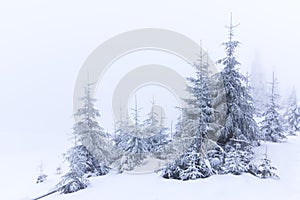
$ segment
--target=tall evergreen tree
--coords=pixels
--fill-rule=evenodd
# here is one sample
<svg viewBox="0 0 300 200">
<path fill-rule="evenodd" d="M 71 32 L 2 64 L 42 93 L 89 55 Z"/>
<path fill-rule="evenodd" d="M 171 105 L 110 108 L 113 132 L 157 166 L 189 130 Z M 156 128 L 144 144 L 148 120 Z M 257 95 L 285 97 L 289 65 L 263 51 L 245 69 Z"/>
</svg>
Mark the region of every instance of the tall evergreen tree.
<svg viewBox="0 0 300 200">
<path fill-rule="evenodd" d="M 91 96 L 90 87 L 94 84 L 88 84 L 85 88 L 85 96 L 81 98 L 83 104 L 81 108 L 79 108 L 75 114 L 77 121 L 74 125 L 73 129 L 73 133 L 76 138 L 77 136 L 79 140 L 98 161 L 103 165 L 109 165 L 115 158 L 113 146 L 108 137 L 109 136 L 98 123 L 97 119 L 100 115 L 98 110 L 94 106 L 96 99 Z"/>
<path fill-rule="evenodd" d="M 276 90 L 277 90 L 277 84 L 278 84 L 273 72 L 273 76 L 271 84 L 271 93 L 269 98 L 270 98 L 269 102 L 266 107 L 266 111 L 263 114 L 263 120 L 261 123 L 261 130 L 266 141 L 279 142 L 283 141 L 287 138 L 286 137 L 284 133 L 284 123 L 280 114 L 278 111 L 279 107 L 277 100 L 280 97 Z"/>
<path fill-rule="evenodd" d="M 134 169 L 134 167 L 141 165 L 143 161 L 149 153 L 149 144 L 146 139 L 143 129 L 143 125 L 140 121 L 139 116 L 139 110 L 137 103 L 137 99 L 135 102 L 135 108 L 132 109 L 133 113 L 132 114 L 134 121 L 131 125 L 129 122 L 119 122 L 119 124 L 115 134 L 114 141 L 116 146 L 119 150 L 120 157 L 115 162 L 116 167 L 121 174 L 123 171 L 130 171 Z"/>
<path fill-rule="evenodd" d="M 69 162 L 69 172 L 65 174 L 57 185 L 58 188 L 61 193 L 71 193 L 86 188 L 88 184 L 88 177 L 93 176 L 98 176 L 107 174 L 109 170 L 107 166 L 110 158 L 111 152 L 106 152 L 109 151 L 110 144 L 107 138 L 106 139 L 107 135 L 99 125 L 96 118 L 98 116 L 100 116 L 98 111 L 94 105 L 95 99 L 91 97 L 90 90 L 91 83 L 85 87 L 85 96 L 81 100 L 83 101 L 83 105 L 75 114 L 79 119 L 74 125 L 72 134 L 74 141 L 74 146 L 68 150 L 65 156 L 65 160 Z M 93 156 L 88 149 L 88 148 L 93 151 Z M 98 160 L 94 155 L 95 155 L 102 160 Z"/>
<path fill-rule="evenodd" d="M 197 62 L 192 64 L 195 70 L 195 77 L 188 77 L 187 79 L 190 84 L 187 86 L 187 90 L 191 95 L 191 99 L 184 99 L 187 105 L 186 107 L 182 108 L 182 115 L 176 128 L 176 132 L 175 137 L 179 137 L 183 140 L 185 140 L 188 148 L 192 143 L 196 144 L 197 152 L 204 152 L 203 145 L 208 139 L 213 138 L 212 134 L 214 131 L 214 125 L 212 118 L 212 114 L 214 110 L 212 106 L 211 87 L 211 81 L 209 73 L 209 66 L 208 55 L 203 54 L 201 49 L 200 54 Z"/>
<path fill-rule="evenodd" d="M 162 172 L 162 177 L 185 180 L 201 178 L 205 178 L 213 174 L 211 166 L 207 157 L 208 146 L 213 143 L 209 142 L 208 133 L 211 114 L 213 110 L 211 104 L 209 87 L 208 62 L 208 57 L 205 61 L 202 52 L 201 52 L 197 63 L 193 64 L 196 71 L 196 77 L 189 77 L 188 80 L 190 83 L 186 90 L 192 94 L 192 99 L 184 99 L 188 106 L 182 109 L 182 117 L 179 123 L 177 137 L 179 137 L 179 141 L 186 144 L 179 152 L 183 151 L 184 153 L 172 163 L 167 166 Z M 189 145 L 187 149 L 186 145 Z"/>
<path fill-rule="evenodd" d="M 143 123 L 143 131 L 146 136 L 147 136 L 146 141 L 149 145 L 149 152 L 156 154 L 157 153 L 159 154 L 164 146 L 169 143 L 170 139 L 166 132 L 167 128 L 163 126 L 163 119 L 158 120 L 158 115 L 154 110 L 155 102 L 153 98 L 151 111 L 148 113 L 148 117 L 147 118 Z"/>
<path fill-rule="evenodd" d="M 218 142 L 223 145 L 224 145 L 233 140 L 242 140 L 246 141 L 251 144 L 252 143 L 256 144 L 259 139 L 258 131 L 258 127 L 256 122 L 253 117 L 255 109 L 252 103 L 252 98 L 247 89 L 245 85 L 245 78 L 239 71 L 237 67 L 241 64 L 236 60 L 235 52 L 237 47 L 239 46 L 240 42 L 233 39 L 235 26 L 232 25 L 232 18 L 229 27 L 229 40 L 223 43 L 224 47 L 225 45 L 226 57 L 217 62 L 224 65 L 223 71 L 216 75 L 217 83 L 216 94 L 218 95 L 215 97 L 218 101 L 218 107 L 221 107 L 226 114 L 226 116 L 223 122 L 220 122 L 225 125 L 220 129 Z"/>
<path fill-rule="evenodd" d="M 201 49 L 198 63 L 193 64 L 196 71 L 196 78 L 192 77 L 187 78 L 191 85 L 187 87 L 188 92 L 192 94 L 192 99 L 184 99 L 187 104 L 187 108 L 183 108 L 183 111 L 185 114 L 189 129 L 190 132 L 194 132 L 195 138 L 196 152 L 203 152 L 202 145 L 208 134 L 209 124 L 211 121 L 211 116 L 213 109 L 211 103 L 211 97 L 209 85 L 210 83 L 208 68 L 209 66 L 208 57 L 206 54 L 206 61 Z"/>
</svg>

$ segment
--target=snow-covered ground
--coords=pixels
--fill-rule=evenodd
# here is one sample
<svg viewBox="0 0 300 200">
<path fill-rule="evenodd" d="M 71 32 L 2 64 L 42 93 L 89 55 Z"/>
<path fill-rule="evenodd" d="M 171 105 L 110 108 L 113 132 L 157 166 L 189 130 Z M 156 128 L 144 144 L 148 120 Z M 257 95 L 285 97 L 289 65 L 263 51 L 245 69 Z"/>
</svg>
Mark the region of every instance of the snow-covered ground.
<svg viewBox="0 0 300 200">
<path fill-rule="evenodd" d="M 113 172 L 105 176 L 92 178 L 90 180 L 90 186 L 86 189 L 73 194 L 63 195 L 56 193 L 44 198 L 46 200 L 52 200 L 56 199 L 67 200 L 130 199 L 156 200 L 165 199 L 179 200 L 198 199 L 219 199 L 226 200 L 241 199 L 245 200 L 250 199 L 279 199 L 300 200 L 300 136 L 291 136 L 287 142 L 279 144 L 272 143 L 268 143 L 268 151 L 273 165 L 279 169 L 275 172 L 280 176 L 280 180 L 267 179 L 263 180 L 248 174 L 244 174 L 240 176 L 228 175 L 213 176 L 206 179 L 202 179 L 193 181 L 187 181 L 167 180 L 160 177 L 155 173 L 135 175 L 131 174 L 117 174 Z M 56 138 L 49 136 L 36 136 L 20 138 L 7 137 L 11 140 L 3 141 L 1 157 L 1 187 L 1 199 L 32 199 L 49 191 L 57 182 L 59 176 L 55 174 L 55 170 L 62 160 L 61 153 L 66 150 L 67 146 L 63 141 L 66 141 L 66 135 L 61 138 Z M 38 166 L 41 160 L 44 162 L 45 172 L 49 177 L 45 183 L 35 184 L 35 179 L 38 174 Z M 257 158 L 264 150 L 264 145 L 255 150 Z M 62 169 L 66 170 L 65 165 Z"/>
</svg>

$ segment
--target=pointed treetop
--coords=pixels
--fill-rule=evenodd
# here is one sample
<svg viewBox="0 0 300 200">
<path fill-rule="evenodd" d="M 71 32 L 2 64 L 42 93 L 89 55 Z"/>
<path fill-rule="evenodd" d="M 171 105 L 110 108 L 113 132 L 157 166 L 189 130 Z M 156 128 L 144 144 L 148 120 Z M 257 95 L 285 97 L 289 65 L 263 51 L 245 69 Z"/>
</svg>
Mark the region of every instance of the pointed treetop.
<svg viewBox="0 0 300 200">
<path fill-rule="evenodd" d="M 208 55 L 208 50 L 206 50 L 206 55 L 207 53 L 206 60 L 206 65 L 209 66 L 209 55 L 208 57 L 209 53 Z"/>
<path fill-rule="evenodd" d="M 199 59 L 199 63 L 201 67 L 203 63 L 203 58 L 202 45 L 202 40 L 200 40 L 200 50 L 199 54 L 200 52 Z"/>
<path fill-rule="evenodd" d="M 274 92 L 274 85 L 276 81 L 274 72 L 273 71 L 272 78 L 272 84 L 273 82 L 272 87 L 272 95 Z"/>
<path fill-rule="evenodd" d="M 133 111 L 133 115 L 132 113 L 134 119 L 134 123 L 137 127 L 139 120 L 139 112 L 141 109 L 142 108 L 138 108 L 137 97 L 135 94 L 135 105 L 134 109 L 130 109 Z"/>
<path fill-rule="evenodd" d="M 135 125 L 139 124 L 138 123 L 138 114 L 137 101 L 137 97 L 135 94 Z"/>
<path fill-rule="evenodd" d="M 41 160 L 39 167 L 40 174 L 44 173 L 43 172 L 43 161 Z"/>
<path fill-rule="evenodd" d="M 225 65 L 229 71 L 237 65 L 241 64 L 236 60 L 234 55 L 235 51 L 235 49 L 239 46 L 240 42 L 235 40 L 233 40 L 234 32 L 234 28 L 235 28 L 240 25 L 239 24 L 235 25 L 233 25 L 232 18 L 232 14 L 231 17 L 230 24 L 229 26 L 225 26 L 225 28 L 229 29 L 229 41 L 223 42 L 223 46 L 225 46 L 226 53 L 226 57 L 217 61 L 217 63 L 221 63 Z"/>
<path fill-rule="evenodd" d="M 150 114 L 152 120 L 154 117 L 154 113 L 155 99 L 153 95 L 151 103 L 151 109 Z"/>
<path fill-rule="evenodd" d="M 90 80 L 89 76 L 90 78 L 89 73 L 89 71 L 87 71 L 87 82 L 85 87 L 91 88 L 89 87 L 97 84 L 95 83 L 97 82 L 92 82 L 91 84 Z"/>
<path fill-rule="evenodd" d="M 247 70 L 245 78 L 246 83 L 246 87 L 248 87 L 249 89 L 250 85 L 250 80 L 252 75 L 250 74 L 249 73 Z"/>
<path fill-rule="evenodd" d="M 239 24 L 233 25 L 232 15 L 232 11 L 231 13 L 230 20 L 230 25 L 228 26 L 224 26 L 229 29 L 229 42 L 232 42 L 232 38 L 234 35 L 233 29 L 237 27 L 238 25 L 239 27 Z"/>
<path fill-rule="evenodd" d="M 202 40 L 200 40 L 199 47 L 200 45 L 199 51 L 199 55 L 197 55 L 197 59 L 195 63 L 192 64 L 193 67 L 198 71 L 202 71 L 205 67 L 209 66 L 209 60 L 208 51 L 203 51 L 202 44 Z"/>
<path fill-rule="evenodd" d="M 277 95 L 275 93 L 275 89 L 277 88 L 275 88 L 278 83 L 276 77 L 275 78 L 275 74 L 273 71 L 272 76 L 272 82 L 270 82 L 271 86 L 272 86 L 271 91 L 271 95 L 272 99 L 271 97 L 272 102 L 274 102 L 275 98 Z"/>
<path fill-rule="evenodd" d="M 87 71 L 87 85 L 89 85 L 89 71 Z"/>
</svg>

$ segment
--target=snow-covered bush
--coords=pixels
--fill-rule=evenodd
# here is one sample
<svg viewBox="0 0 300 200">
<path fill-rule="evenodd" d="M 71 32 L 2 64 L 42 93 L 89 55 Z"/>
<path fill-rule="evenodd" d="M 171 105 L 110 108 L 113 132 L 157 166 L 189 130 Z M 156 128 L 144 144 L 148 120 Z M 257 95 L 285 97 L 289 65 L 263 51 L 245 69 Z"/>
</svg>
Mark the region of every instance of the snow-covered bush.
<svg viewBox="0 0 300 200">
<path fill-rule="evenodd" d="M 212 149 L 207 152 L 207 157 L 209 161 L 212 168 L 214 174 L 221 174 L 223 173 L 222 168 L 224 162 L 225 154 L 224 150 L 219 146 L 216 146 L 216 147 Z"/>
<path fill-rule="evenodd" d="M 195 148 L 190 148 L 189 150 L 173 162 L 169 164 L 164 168 L 160 171 L 161 174 L 163 178 L 171 179 L 186 180 L 192 180 L 200 178 L 206 178 L 212 175 L 213 173 L 208 159 L 198 153 Z"/>
<path fill-rule="evenodd" d="M 44 173 L 43 164 L 41 161 L 41 164 L 39 166 L 39 170 L 40 172 L 36 180 L 36 183 L 41 183 L 46 181 L 48 176 L 49 175 L 47 175 Z"/>
<path fill-rule="evenodd" d="M 253 167 L 253 161 L 252 163 L 254 153 L 251 151 L 251 147 L 247 146 L 243 148 L 242 148 L 241 144 L 235 142 L 234 146 L 228 145 L 225 148 L 226 151 L 225 156 L 224 163 L 222 167 L 222 170 L 224 174 L 231 173 L 235 175 L 239 175 L 243 173 L 247 173 L 251 171 Z"/>
<path fill-rule="evenodd" d="M 88 185 L 89 181 L 83 176 L 79 176 L 76 172 L 72 172 L 72 171 L 63 176 L 61 181 L 58 185 L 58 190 L 62 193 L 66 194 L 68 193 L 72 193 L 82 189 L 85 189 Z"/>
<path fill-rule="evenodd" d="M 261 162 L 256 168 L 254 175 L 256 175 L 258 177 L 263 179 L 268 178 L 272 178 L 279 179 L 279 176 L 272 171 L 277 170 L 276 167 L 275 167 L 271 165 L 271 161 L 265 156 L 261 161 Z"/>
<path fill-rule="evenodd" d="M 46 181 L 48 176 L 45 174 L 40 174 L 37 178 L 36 183 L 41 183 L 45 181 Z"/>
</svg>

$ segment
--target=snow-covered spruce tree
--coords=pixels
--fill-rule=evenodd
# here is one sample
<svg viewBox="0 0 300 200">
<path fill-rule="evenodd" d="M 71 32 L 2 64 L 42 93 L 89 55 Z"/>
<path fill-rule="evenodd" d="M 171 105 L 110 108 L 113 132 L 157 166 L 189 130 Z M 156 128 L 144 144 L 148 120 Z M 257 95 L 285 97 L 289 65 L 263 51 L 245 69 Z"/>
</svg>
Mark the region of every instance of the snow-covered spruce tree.
<svg viewBox="0 0 300 200">
<path fill-rule="evenodd" d="M 296 93 L 295 89 L 293 88 L 292 92 L 288 100 L 288 104 L 286 109 L 285 118 L 288 124 L 288 131 L 290 135 L 294 135 L 296 133 L 294 132 L 300 131 L 300 108 L 298 105 Z"/>
<path fill-rule="evenodd" d="M 263 154 L 264 156 L 261 160 L 261 161 L 258 165 L 253 168 L 252 173 L 254 175 L 258 177 L 263 179 L 268 178 L 272 178 L 279 179 L 279 176 L 273 172 L 278 169 L 275 167 L 271 165 L 271 161 L 268 159 L 267 144 L 265 140 L 265 153 Z"/>
<path fill-rule="evenodd" d="M 119 129 L 118 134 L 115 139 L 116 145 L 120 150 L 121 156 L 120 154 L 120 159 L 116 160 L 116 164 L 120 173 L 124 171 L 130 171 L 134 169 L 137 166 L 141 165 L 146 156 L 149 152 L 149 146 L 145 140 L 146 139 L 137 136 L 131 135 L 132 131 L 130 129 L 134 129 L 135 134 L 136 133 L 141 130 L 137 127 L 132 126 L 127 129 Z M 129 129 L 129 131 L 125 131 L 128 130 Z"/>
<path fill-rule="evenodd" d="M 275 78 L 274 74 L 273 72 L 273 76 L 271 84 L 271 91 L 269 103 L 266 106 L 266 110 L 263 114 L 263 121 L 261 121 L 261 130 L 264 137 L 264 140 L 269 141 L 276 142 L 280 142 L 285 141 L 286 137 L 284 133 L 284 124 L 279 112 L 278 113 L 279 106 L 277 102 L 279 95 L 276 91 L 278 82 Z"/>
<path fill-rule="evenodd" d="M 209 149 L 206 154 L 212 169 L 214 175 L 215 174 L 222 174 L 223 172 L 223 165 L 225 158 L 225 152 L 222 147 L 218 145 L 215 143 L 213 143 L 213 145 L 214 147 Z"/>
<path fill-rule="evenodd" d="M 159 154 L 166 144 L 167 145 L 170 141 L 170 139 L 169 139 L 167 134 L 161 131 L 162 132 L 159 132 L 155 135 L 148 137 L 146 140 L 149 145 L 149 152 L 155 154 L 156 156 L 157 152 Z"/>
<path fill-rule="evenodd" d="M 97 119 L 100 115 L 98 110 L 96 109 L 94 104 L 96 99 L 91 96 L 90 87 L 94 84 L 88 84 L 85 88 L 85 96 L 81 98 L 82 103 L 82 107 L 78 109 L 75 114 L 75 118 L 78 119 L 74 125 L 73 132 L 74 136 L 79 138 L 79 140 L 98 161 L 104 166 L 108 166 L 116 157 L 115 152 L 113 146 L 108 137 L 109 137 L 108 133 L 104 132 L 103 128 L 98 123 Z"/>
<path fill-rule="evenodd" d="M 252 161 L 253 159 L 253 154 L 254 154 L 251 149 L 251 146 L 243 144 L 241 143 L 244 141 L 238 142 L 237 141 L 231 145 L 227 145 L 225 148 L 226 153 L 225 156 L 224 163 L 222 167 L 222 173 L 227 174 L 227 173 L 231 173 L 235 175 L 239 175 L 243 173 L 251 173 L 255 167 Z"/>
<path fill-rule="evenodd" d="M 266 178 L 273 178 L 278 179 L 279 177 L 276 173 L 272 172 L 277 169 L 275 167 L 271 165 L 271 161 L 266 157 L 264 159 L 263 157 L 261 164 L 258 165 L 256 175 L 257 177 L 265 179 Z"/>
<path fill-rule="evenodd" d="M 88 184 L 88 181 L 85 175 L 85 173 L 87 166 L 87 157 L 86 157 L 84 152 L 82 152 L 83 146 L 77 146 L 78 141 L 78 137 L 74 137 L 74 146 L 67 151 L 64 155 L 64 159 L 69 162 L 69 170 L 66 174 L 62 176 L 59 182 L 56 186 L 58 190 L 61 193 L 67 194 L 68 193 L 72 193 L 82 189 L 86 188 Z"/>
<path fill-rule="evenodd" d="M 179 157 L 174 161 L 166 166 L 165 168 L 160 171 L 163 178 L 171 179 L 186 180 L 192 180 L 202 178 L 206 178 L 212 175 L 213 174 L 212 169 L 208 160 L 201 155 L 201 153 L 196 151 L 197 148 L 195 142 L 184 154 Z"/>
<path fill-rule="evenodd" d="M 61 180 L 57 185 L 58 190 L 62 193 L 71 193 L 86 188 L 88 183 L 88 177 L 93 176 L 98 176 L 107 174 L 109 170 L 107 166 L 111 157 L 112 153 L 108 152 L 110 147 L 110 143 L 108 142 L 107 135 L 99 125 L 96 118 L 99 114 L 98 110 L 94 106 L 95 99 L 91 97 L 90 90 L 91 83 L 85 87 L 85 96 L 81 99 L 83 103 L 82 107 L 78 109 L 78 110 L 74 115 L 78 117 L 78 121 L 74 124 L 73 131 L 74 146 L 68 150 L 65 156 L 65 160 L 69 162 L 69 172 L 63 176 L 62 176 Z M 93 151 L 93 156 L 92 154 L 88 147 Z M 101 160 L 97 159 L 100 158 Z"/>
<path fill-rule="evenodd" d="M 190 144 L 189 148 L 178 158 L 172 163 L 162 170 L 162 176 L 165 178 L 169 178 L 185 180 L 203 178 L 205 178 L 213 174 L 213 172 L 209 161 L 207 157 L 207 152 L 210 144 L 212 144 L 207 136 L 208 132 L 211 114 L 213 110 L 211 106 L 210 92 L 209 89 L 208 62 L 204 62 L 204 57 L 200 51 L 199 63 L 195 63 L 194 66 L 196 70 L 196 77 L 189 77 L 188 80 L 190 84 L 187 89 L 192 95 L 192 99 L 184 99 L 187 104 L 187 108 L 182 108 L 183 116 L 180 123 L 177 137 L 183 137 L 179 140 L 180 142 Z"/>
<path fill-rule="evenodd" d="M 114 141 L 116 146 L 119 150 L 120 157 L 116 161 L 114 164 L 117 166 L 119 172 L 121 173 L 124 171 L 130 171 L 134 169 L 134 167 L 141 165 L 143 161 L 149 153 L 149 145 L 144 135 L 143 128 L 143 124 L 139 120 L 139 110 L 137 106 L 137 100 L 134 109 L 132 109 L 133 113 L 134 123 L 129 125 L 129 122 L 120 122 L 115 134 Z"/>
<path fill-rule="evenodd" d="M 253 173 L 256 167 L 252 160 L 253 160 L 254 151 L 253 153 L 252 148 L 252 144 L 244 140 L 232 139 L 231 142 L 227 143 L 227 145 L 225 145 L 225 149 L 224 162 L 219 171 L 219 173 L 224 174 L 231 173 L 235 175 L 240 175 L 243 173 Z M 246 90 L 249 94 L 250 93 L 252 88 L 251 88 L 249 80 L 250 76 L 247 72 L 247 74 L 245 77 L 245 84 Z M 253 104 L 252 98 L 249 98 L 248 101 L 249 104 Z"/>
<path fill-rule="evenodd" d="M 125 128 L 119 129 L 117 134 L 114 140 L 115 140 L 116 146 L 120 149 L 127 152 L 135 153 L 139 154 L 140 153 L 145 153 L 149 152 L 149 145 L 146 140 L 146 138 L 141 137 L 142 132 L 143 134 L 143 129 L 137 125 L 129 125 L 129 126 Z"/>
<path fill-rule="evenodd" d="M 42 182 L 46 181 L 48 176 L 44 173 L 43 165 L 42 161 L 41 164 L 39 166 L 39 171 L 40 171 L 36 181 L 36 183 L 42 183 Z"/>
<path fill-rule="evenodd" d="M 143 122 L 143 131 L 146 137 L 145 139 L 148 144 L 149 148 L 149 152 L 159 156 L 159 155 L 162 151 L 163 147 L 170 142 L 170 140 L 166 132 L 167 128 L 163 125 L 163 119 L 158 120 L 158 115 L 154 110 L 155 103 L 154 99 L 152 102 L 152 106 L 151 110 L 148 114 L 148 118 Z"/>
<path fill-rule="evenodd" d="M 199 62 L 194 64 L 194 68 L 196 69 L 196 78 L 192 77 L 187 78 L 190 84 L 191 85 L 187 87 L 187 91 L 192 94 L 192 99 L 184 99 L 187 104 L 187 108 L 183 108 L 183 111 L 187 117 L 185 120 L 187 120 L 187 124 L 191 133 L 193 131 L 196 138 L 196 147 L 199 148 L 198 152 L 203 151 L 201 145 L 205 139 L 207 139 L 209 124 L 211 121 L 211 116 L 213 109 L 211 103 L 211 96 L 209 88 L 210 81 L 208 71 L 208 67 L 209 65 L 208 60 L 204 61 L 204 55 L 202 55 L 202 51 L 200 51 Z"/>
<path fill-rule="evenodd" d="M 220 108 L 221 108 L 226 115 L 220 117 L 225 121 L 219 122 L 225 125 L 220 129 L 218 134 L 219 136 L 218 142 L 222 145 L 225 145 L 233 139 L 238 140 L 243 140 L 253 144 L 257 146 L 259 139 L 259 133 L 257 124 L 254 119 L 254 115 L 255 109 L 253 105 L 253 101 L 251 96 L 245 85 L 245 77 L 239 71 L 237 67 L 241 64 L 236 60 L 235 52 L 240 43 L 241 42 L 233 40 L 234 33 L 233 31 L 235 27 L 232 24 L 232 19 L 229 27 L 229 40 L 223 43 L 224 47 L 225 45 L 226 57 L 217 62 L 224 65 L 223 70 L 219 73 L 215 75 L 216 80 L 217 79 L 215 91 L 216 96 L 214 98 L 218 105 L 213 105 Z"/>
<path fill-rule="evenodd" d="M 260 164 L 257 167 L 255 174 L 258 177 L 263 179 L 268 178 L 272 178 L 279 179 L 279 177 L 275 172 L 274 174 L 274 170 L 277 170 L 276 167 L 275 167 L 271 165 L 271 161 L 268 159 L 266 153 L 263 159 L 262 159 Z"/>
</svg>

